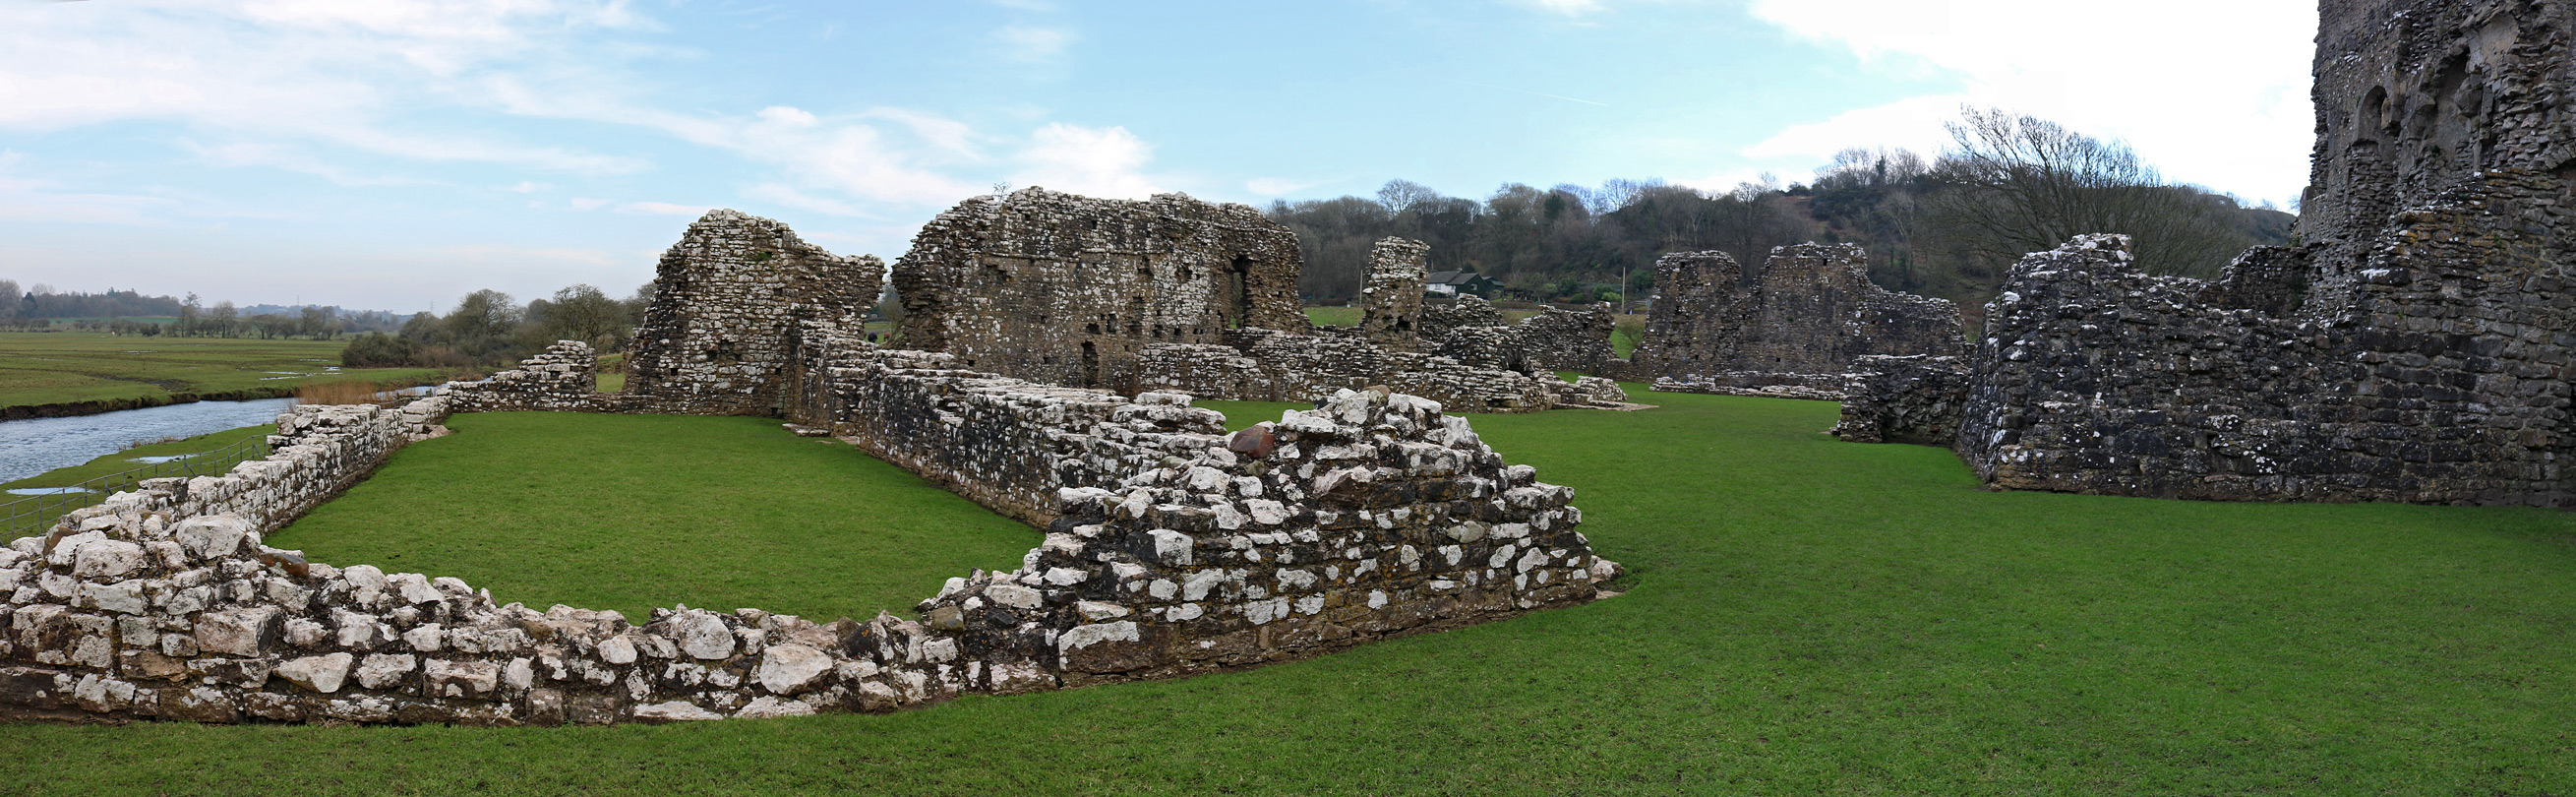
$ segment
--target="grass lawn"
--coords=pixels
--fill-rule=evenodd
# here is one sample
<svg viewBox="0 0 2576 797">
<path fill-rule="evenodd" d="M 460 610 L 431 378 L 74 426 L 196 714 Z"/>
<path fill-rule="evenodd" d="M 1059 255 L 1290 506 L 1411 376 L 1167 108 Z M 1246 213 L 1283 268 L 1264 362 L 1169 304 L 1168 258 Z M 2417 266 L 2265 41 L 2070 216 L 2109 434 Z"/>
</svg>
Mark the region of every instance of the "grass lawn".
<svg viewBox="0 0 2576 797">
<path fill-rule="evenodd" d="M 1538 465 L 1542 479 L 1574 486 L 1596 549 L 1632 568 L 1633 592 L 1615 599 L 1248 672 L 1005 698 L 971 698 L 907 713 L 606 729 L 0 726 L 0 792 L 55 793 L 848 793 L 2047 794 L 2535 794 L 2575 792 L 2576 520 L 2560 511 L 2391 505 L 2229 504 L 1984 491 L 1946 450 L 1841 443 L 1817 433 L 1833 421 L 1832 403 L 1655 393 L 1656 411 L 1474 416 L 1475 427 L 1511 460 Z M 666 430 L 599 433 L 687 444 L 668 467 L 632 466 L 567 446 L 539 448 L 532 461 L 474 459 L 466 449 L 518 422 L 548 436 L 574 436 L 586 417 L 473 416 L 280 539 L 331 561 L 410 548 L 395 565 L 465 576 L 507 600 L 578 596 L 619 609 L 683 596 L 658 581 L 679 575 L 742 591 L 703 601 L 825 613 L 850 603 L 811 584 L 866 576 L 817 564 L 826 533 L 795 547 L 748 543 L 727 534 L 730 513 L 771 512 L 822 528 L 853 512 L 899 517 L 905 502 L 816 486 L 800 456 L 847 461 L 847 452 L 739 421 L 746 456 L 700 452 L 735 434 L 736 419 L 665 419 Z M 375 490 L 434 476 L 450 505 L 432 510 L 379 503 L 362 541 L 313 533 Z M 704 533 L 673 537 L 562 516 L 554 501 L 617 514 L 616 501 L 652 501 Z M 471 511 L 517 535 L 418 545 L 390 535 Z M 974 523 L 913 520 L 950 555 L 996 547 Z M 520 487 L 555 465 L 576 465 L 631 481 Z M 1294 405 L 1211 403 L 1243 425 Z"/>
<path fill-rule="evenodd" d="M 174 394 L 226 394 L 239 391 L 271 391 L 284 396 L 308 377 L 323 381 L 356 380 L 426 384 L 440 379 L 439 371 L 417 368 L 325 370 L 337 365 L 346 341 L 280 340 L 121 336 L 92 332 L 0 332 L 0 407 L 87 401 L 140 400 L 145 407 Z"/>
<path fill-rule="evenodd" d="M 1360 322 L 1363 314 L 1362 308 L 1352 306 L 1348 307 L 1305 307 L 1304 311 L 1311 324 L 1356 327 Z"/>
<path fill-rule="evenodd" d="M 270 537 L 272 546 L 303 549 L 311 559 L 460 577 L 504 602 L 620 610 L 641 624 L 652 607 L 682 603 L 721 610 L 755 607 L 827 621 L 840 616 L 871 618 L 881 609 L 909 615 L 913 604 L 936 593 L 945 579 L 979 568 L 1011 570 L 1042 535 L 837 441 L 790 436 L 772 419 L 554 413 L 485 413 L 454 416 L 447 424 L 456 434 L 409 446 L 367 481 Z"/>
</svg>

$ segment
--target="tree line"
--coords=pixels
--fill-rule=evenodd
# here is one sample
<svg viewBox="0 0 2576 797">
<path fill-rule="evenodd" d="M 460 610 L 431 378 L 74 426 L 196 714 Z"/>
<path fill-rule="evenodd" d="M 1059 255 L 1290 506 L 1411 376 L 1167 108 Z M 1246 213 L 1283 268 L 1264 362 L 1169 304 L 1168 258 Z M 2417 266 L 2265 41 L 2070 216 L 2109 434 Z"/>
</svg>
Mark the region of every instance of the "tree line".
<svg viewBox="0 0 2576 797">
<path fill-rule="evenodd" d="M 446 315 L 424 312 L 411 316 L 390 332 L 374 332 L 354 338 L 342 353 L 344 367 L 392 367 L 407 366 L 465 368 L 507 366 L 560 340 L 582 340 L 602 352 L 622 351 L 651 298 L 654 285 L 647 283 L 626 299 L 611 298 L 595 286 L 578 283 L 522 305 L 507 293 L 486 289 L 467 294 Z"/>
<path fill-rule="evenodd" d="M 1357 296 L 1373 242 L 1390 234 L 1429 242 L 1431 270 L 1467 269 L 1495 279 L 1521 298 L 1552 302 L 1583 302 L 1646 297 L 1655 258 L 1667 252 L 1717 250 L 1731 254 L 1754 278 L 1772 247 L 1802 242 L 1857 243 L 1869 249 L 1872 280 L 1885 287 L 1982 305 L 2008 267 L 2026 253 L 2049 249 L 2080 232 L 2113 232 L 2133 235 L 2141 262 L 2152 272 L 2210 278 L 2248 245 L 2286 243 L 2293 215 L 2200 188 L 2167 182 L 2124 144 L 2088 136 L 2046 120 L 1995 110 L 1966 109 L 1949 126 L 1953 143 L 1931 158 L 1899 148 L 1847 148 L 1806 182 L 1781 185 L 1774 177 L 1714 192 L 1655 180 L 1611 180 L 1598 187 L 1506 184 L 1482 200 L 1448 196 L 1408 180 L 1391 180 L 1373 196 L 1272 203 L 1266 214 L 1297 232 L 1307 265 L 1299 288 L 1312 302 L 1343 303 Z"/>
</svg>

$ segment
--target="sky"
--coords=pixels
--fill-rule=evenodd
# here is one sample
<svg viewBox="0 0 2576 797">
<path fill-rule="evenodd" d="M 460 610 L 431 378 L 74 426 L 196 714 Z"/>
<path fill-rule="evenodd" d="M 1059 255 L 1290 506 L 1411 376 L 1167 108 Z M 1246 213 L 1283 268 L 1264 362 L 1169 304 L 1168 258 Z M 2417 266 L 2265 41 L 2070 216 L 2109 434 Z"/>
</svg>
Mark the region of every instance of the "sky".
<svg viewBox="0 0 2576 797">
<path fill-rule="evenodd" d="M 1797 183 L 1845 147 L 1901 146 L 1936 154 L 1963 104 L 2029 113 L 2128 144 L 2170 179 L 2286 206 L 2306 183 L 2314 4 L 2268 0 L 2085 3 L 2062 0 L 1569 0 L 1118 3 L 1068 0 L 783 3 L 724 0 L 0 0 L 0 277 L 74 292 L 118 288 L 237 301 L 443 312 L 467 291 L 493 287 L 525 300 L 580 282 L 623 296 L 652 278 L 656 259 L 700 213 L 720 206 L 778 219 L 833 252 L 898 257 L 921 224 L 966 197 L 1033 185 L 1094 196 L 1140 198 L 1166 191 L 1249 205 L 1370 193 L 1393 177 L 1478 199 L 1511 182 L 1542 186 L 1653 178 L 1720 191 L 1767 174 Z"/>
</svg>

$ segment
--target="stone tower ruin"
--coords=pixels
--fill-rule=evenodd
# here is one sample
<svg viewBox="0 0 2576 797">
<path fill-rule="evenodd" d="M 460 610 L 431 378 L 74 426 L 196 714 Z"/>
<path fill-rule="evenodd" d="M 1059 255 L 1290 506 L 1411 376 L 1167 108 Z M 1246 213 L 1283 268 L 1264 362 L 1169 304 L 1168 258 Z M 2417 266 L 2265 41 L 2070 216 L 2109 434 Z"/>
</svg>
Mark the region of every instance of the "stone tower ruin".
<svg viewBox="0 0 2576 797">
<path fill-rule="evenodd" d="M 636 331 L 629 357 L 630 376 L 626 392 L 637 404 L 663 407 L 665 411 L 710 414 L 773 415 L 779 411 L 793 356 L 792 337 L 800 322 L 845 324 L 854 329 L 879 296 L 885 268 L 874 256 L 839 256 L 801 241 L 785 224 L 729 210 L 714 210 L 695 222 L 658 263 L 654 297 Z"/>
<path fill-rule="evenodd" d="M 1422 242 L 1396 237 L 1387 237 L 1377 242 L 1371 252 L 1370 267 L 1363 293 L 1362 333 L 1373 344 L 1395 351 L 1417 351 L 1423 347 L 1419 326 L 1428 276 L 1427 263 L 1429 246 Z"/>
<path fill-rule="evenodd" d="M 1296 288 L 1302 261 L 1295 234 L 1246 205 L 1206 203 L 1181 194 L 1163 194 L 1146 201 L 1094 199 L 1032 187 L 1003 196 L 975 197 L 947 211 L 925 226 L 893 268 L 893 283 L 905 309 L 898 346 L 957 355 L 961 365 L 1021 378 L 1079 387 L 1131 388 L 1137 378 L 1137 355 L 1150 344 L 1221 344 L 1228 329 L 1270 329 L 1303 333 L 1309 329 Z"/>
</svg>

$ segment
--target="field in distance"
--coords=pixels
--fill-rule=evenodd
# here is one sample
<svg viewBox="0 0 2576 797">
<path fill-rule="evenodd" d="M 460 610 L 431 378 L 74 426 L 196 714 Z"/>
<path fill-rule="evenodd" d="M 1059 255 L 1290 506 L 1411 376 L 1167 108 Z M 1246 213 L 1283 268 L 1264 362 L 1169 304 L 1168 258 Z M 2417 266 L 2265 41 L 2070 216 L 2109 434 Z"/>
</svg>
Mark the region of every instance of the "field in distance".
<svg viewBox="0 0 2576 797">
<path fill-rule="evenodd" d="M 290 395 L 306 381 L 360 381 L 426 384 L 443 378 L 439 370 L 422 368 L 338 369 L 342 340 L 149 337 L 91 332 L 0 332 L 0 408 L 84 402 L 101 402 L 100 410 L 164 404 L 177 394 L 212 398 L 257 398 Z"/>
</svg>

